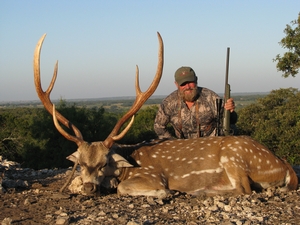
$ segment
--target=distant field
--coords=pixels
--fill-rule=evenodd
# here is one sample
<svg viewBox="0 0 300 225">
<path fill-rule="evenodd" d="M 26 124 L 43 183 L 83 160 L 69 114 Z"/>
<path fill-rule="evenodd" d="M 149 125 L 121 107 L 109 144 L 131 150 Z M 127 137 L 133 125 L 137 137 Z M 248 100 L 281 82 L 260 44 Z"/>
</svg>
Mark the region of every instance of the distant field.
<svg viewBox="0 0 300 225">
<path fill-rule="evenodd" d="M 80 107 L 93 108 L 104 107 L 107 111 L 112 112 L 121 112 L 126 110 L 132 105 L 134 101 L 134 97 L 119 97 L 121 98 L 85 99 L 76 99 L 64 100 L 67 104 L 79 106 Z M 239 93 L 237 94 L 231 94 L 235 101 L 237 109 L 239 109 L 253 103 L 259 98 L 265 97 L 269 93 Z M 0 108 L 6 108 L 27 107 L 32 108 L 39 107 L 43 107 L 40 101 L 18 101 L 14 102 L 6 102 L 0 103 Z M 159 105 L 162 101 L 165 96 L 161 96 L 155 97 L 155 96 L 146 101 L 143 107 L 147 107 L 151 105 Z M 53 100 L 53 103 L 58 104 L 62 100 Z"/>
</svg>

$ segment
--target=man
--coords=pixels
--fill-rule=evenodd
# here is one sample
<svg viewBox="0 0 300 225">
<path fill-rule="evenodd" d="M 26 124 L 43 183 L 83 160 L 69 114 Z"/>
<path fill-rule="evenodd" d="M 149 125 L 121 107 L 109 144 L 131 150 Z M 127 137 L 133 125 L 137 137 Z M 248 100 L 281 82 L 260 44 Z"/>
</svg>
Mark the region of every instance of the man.
<svg viewBox="0 0 300 225">
<path fill-rule="evenodd" d="M 168 132 L 167 127 L 169 123 L 174 127 L 176 138 L 195 138 L 209 136 L 216 136 L 217 118 L 217 107 L 216 100 L 220 98 L 216 93 L 206 88 L 197 86 L 197 77 L 194 71 L 191 67 L 180 67 L 175 73 L 175 85 L 177 86 L 177 90 L 173 92 L 163 100 L 162 104 L 159 107 L 154 124 L 154 129 L 159 138 L 172 138 L 172 135 Z M 237 121 L 237 116 L 233 99 L 230 97 L 224 105 L 224 109 L 230 111 L 230 122 L 233 126 Z M 223 108 L 221 112 L 223 115 Z"/>
</svg>

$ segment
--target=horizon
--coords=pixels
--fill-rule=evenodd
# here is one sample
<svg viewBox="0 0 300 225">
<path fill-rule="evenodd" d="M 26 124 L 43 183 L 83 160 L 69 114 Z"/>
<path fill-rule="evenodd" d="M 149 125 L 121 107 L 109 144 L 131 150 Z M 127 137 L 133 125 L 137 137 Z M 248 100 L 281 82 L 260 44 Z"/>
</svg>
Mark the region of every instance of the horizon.
<svg viewBox="0 0 300 225">
<path fill-rule="evenodd" d="M 70 101 L 84 101 L 88 100 L 93 101 L 106 100 L 110 101 L 111 100 L 118 100 L 135 99 L 136 96 L 113 96 L 115 97 L 110 97 L 88 98 L 84 98 L 66 99 L 63 98 L 55 99 L 50 100 L 53 102 L 57 102 L 61 100 Z M 253 95 L 266 95 L 270 93 L 271 92 L 238 92 L 234 93 L 230 92 L 231 96 L 237 96 L 244 95 L 242 96 Z M 33 99 L 31 100 L 23 100 L 5 101 L 0 101 L 0 106 L 1 104 L 14 103 L 18 103 L 37 102 L 41 102 L 40 99 Z M 160 98 L 162 99 L 168 96 L 166 95 L 153 95 L 148 98 L 150 99 Z M 216 93 L 220 96 L 223 94 L 221 93 Z"/>
</svg>

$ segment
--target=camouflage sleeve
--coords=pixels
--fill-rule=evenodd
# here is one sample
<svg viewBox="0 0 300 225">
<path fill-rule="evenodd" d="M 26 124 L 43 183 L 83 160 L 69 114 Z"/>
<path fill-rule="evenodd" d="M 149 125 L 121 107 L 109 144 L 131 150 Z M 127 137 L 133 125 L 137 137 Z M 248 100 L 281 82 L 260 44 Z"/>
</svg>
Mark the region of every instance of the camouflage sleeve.
<svg viewBox="0 0 300 225">
<path fill-rule="evenodd" d="M 172 137 L 170 133 L 167 131 L 166 127 L 169 122 L 170 122 L 170 118 L 169 117 L 165 111 L 165 107 L 167 107 L 162 103 L 159 107 L 159 109 L 158 109 L 154 123 L 154 130 L 159 138 L 161 139 L 166 138 L 170 138 Z"/>
</svg>

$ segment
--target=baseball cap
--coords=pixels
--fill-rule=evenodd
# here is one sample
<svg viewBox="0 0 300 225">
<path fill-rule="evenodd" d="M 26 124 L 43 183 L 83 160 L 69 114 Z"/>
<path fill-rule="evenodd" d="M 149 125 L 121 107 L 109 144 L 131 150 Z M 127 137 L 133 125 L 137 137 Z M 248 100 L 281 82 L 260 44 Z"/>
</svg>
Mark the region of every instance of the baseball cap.
<svg viewBox="0 0 300 225">
<path fill-rule="evenodd" d="M 197 80 L 196 74 L 195 74 L 194 70 L 190 67 L 180 67 L 175 73 L 175 81 L 179 84 L 177 85 L 181 85 L 186 82 L 196 82 Z"/>
</svg>

